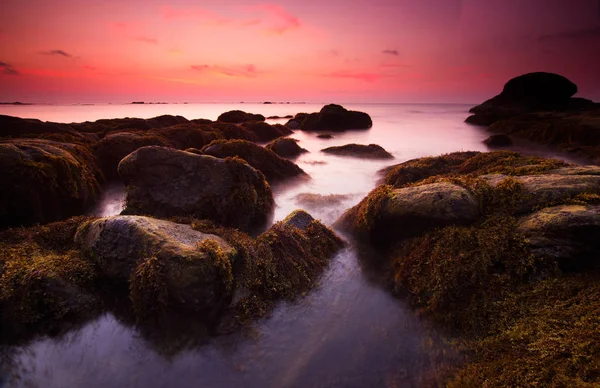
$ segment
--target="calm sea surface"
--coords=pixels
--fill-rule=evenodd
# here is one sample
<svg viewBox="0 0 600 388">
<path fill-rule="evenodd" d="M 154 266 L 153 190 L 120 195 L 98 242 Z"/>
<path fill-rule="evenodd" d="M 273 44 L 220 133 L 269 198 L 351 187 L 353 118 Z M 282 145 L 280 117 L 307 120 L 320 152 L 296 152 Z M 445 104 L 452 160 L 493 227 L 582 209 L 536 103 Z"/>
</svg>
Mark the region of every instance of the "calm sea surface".
<svg viewBox="0 0 600 388">
<path fill-rule="evenodd" d="M 432 372 L 454 359 L 434 329 L 420 321 L 404 302 L 390 296 L 388 292 L 369 280 L 361 266 L 356 249 L 350 247 L 338 254 L 331 262 L 318 287 L 294 303 L 281 303 L 270 317 L 257 321 L 250 330 L 213 338 L 203 345 L 176 347 L 143 335 L 111 314 L 106 314 L 58 338 L 40 338 L 23 347 L 2 349 L 0 385 L 23 387 L 322 387 L 429 386 Z M 470 105 L 347 104 L 346 108 L 368 112 L 375 122 L 371 130 L 335 134 L 333 139 L 318 139 L 315 134 L 297 131 L 292 135 L 308 152 L 294 161 L 312 177 L 308 180 L 274 187 L 276 203 L 275 222 L 299 207 L 297 195 L 306 193 L 346 195 L 336 206 L 316 206 L 305 209 L 329 225 L 347 209 L 360 201 L 376 184 L 380 168 L 415 158 L 458 151 L 488 151 L 482 142 L 488 135 L 485 130 L 463 123 Z M 60 122 L 92 121 L 103 118 L 137 117 L 148 118 L 164 114 L 181 115 L 189 119 L 200 118 L 215 119 L 225 111 L 239 109 L 267 116 L 319 111 L 322 105 L 310 104 L 176 104 L 172 105 L 0 106 L 0 114 Z M 323 148 L 347 143 L 379 144 L 394 155 L 395 160 L 373 161 L 327 155 L 319 151 Z M 102 216 L 117 214 L 122 210 L 123 186 L 115 185 L 108 188 L 99 204 L 89 212 Z M 524 153 L 561 158 L 575 162 L 559 152 L 519 142 L 513 149 Z M 268 120 L 272 123 L 286 121 Z"/>
</svg>

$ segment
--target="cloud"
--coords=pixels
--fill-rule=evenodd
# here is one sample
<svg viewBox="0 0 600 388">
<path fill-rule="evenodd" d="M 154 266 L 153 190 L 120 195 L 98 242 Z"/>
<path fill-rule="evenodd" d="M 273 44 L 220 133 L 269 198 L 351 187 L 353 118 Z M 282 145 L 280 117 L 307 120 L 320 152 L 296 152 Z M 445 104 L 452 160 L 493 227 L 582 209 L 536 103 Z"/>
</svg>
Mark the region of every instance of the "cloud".
<svg viewBox="0 0 600 388">
<path fill-rule="evenodd" d="M 201 65 L 194 65 L 190 66 L 191 69 L 198 72 L 209 74 L 214 74 L 227 76 L 232 77 L 240 77 L 249 78 L 256 77 L 259 73 L 255 65 L 251 64 L 235 66 L 230 66 L 208 65 L 205 64 Z"/>
<path fill-rule="evenodd" d="M 352 79 L 359 80 L 367 82 L 373 82 L 378 81 L 382 76 L 379 74 L 367 72 L 340 71 L 337 71 L 327 74 L 326 73 L 326 77 L 335 78 Z"/>
<path fill-rule="evenodd" d="M 399 52 L 396 50 L 392 50 L 386 49 L 388 50 L 383 50 L 382 53 L 384 54 L 396 56 L 399 56 Z"/>
<path fill-rule="evenodd" d="M 538 38 L 539 41 L 566 40 L 578 39 L 595 38 L 600 38 L 600 27 L 595 28 L 583 29 L 578 30 L 568 31 L 560 33 L 543 35 Z"/>
<path fill-rule="evenodd" d="M 62 56 L 67 58 L 71 58 L 74 57 L 70 54 L 62 50 L 48 50 L 50 51 L 45 51 L 41 52 L 41 54 L 55 56 Z"/>
<path fill-rule="evenodd" d="M 155 38 L 144 36 L 139 36 L 135 38 L 133 38 L 137 41 L 155 45 L 158 44 L 158 40 Z"/>
<path fill-rule="evenodd" d="M 1 62 L 0 60 L 0 74 L 11 75 L 20 75 L 20 72 L 17 70 L 11 65 L 5 62 Z"/>
<path fill-rule="evenodd" d="M 259 4 L 253 7 L 264 12 L 271 17 L 272 26 L 266 29 L 269 32 L 280 35 L 289 31 L 295 30 L 300 28 L 302 24 L 299 18 L 289 13 L 286 9 L 279 5 L 273 4 Z"/>
</svg>

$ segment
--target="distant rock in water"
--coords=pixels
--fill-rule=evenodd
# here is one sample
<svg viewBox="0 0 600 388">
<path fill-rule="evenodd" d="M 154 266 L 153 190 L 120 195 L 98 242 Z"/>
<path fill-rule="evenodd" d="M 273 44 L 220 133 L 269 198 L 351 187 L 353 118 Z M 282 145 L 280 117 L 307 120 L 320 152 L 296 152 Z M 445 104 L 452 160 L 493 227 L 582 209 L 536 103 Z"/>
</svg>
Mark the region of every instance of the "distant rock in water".
<svg viewBox="0 0 600 388">
<path fill-rule="evenodd" d="M 303 153 L 307 153 L 307 150 L 299 146 L 296 139 L 288 138 L 278 138 L 264 147 L 272 151 L 281 157 L 286 158 L 293 158 L 298 156 Z"/>
<path fill-rule="evenodd" d="M 269 149 L 265 148 L 253 143 L 242 140 L 232 140 L 228 141 L 220 140 L 211 143 L 202 149 L 203 154 L 214 156 L 219 158 L 234 157 L 238 157 L 245 160 L 249 165 L 262 172 L 270 183 L 273 183 L 301 175 L 306 175 L 302 169 L 292 162 L 279 156 Z"/>
<path fill-rule="evenodd" d="M 525 113 L 541 111 L 561 111 L 577 109 L 590 105 L 591 101 L 579 98 L 570 98 L 577 93 L 577 86 L 565 77 L 551 73 L 538 72 L 525 74 L 512 79 L 506 83 L 502 92 L 498 95 L 480 105 L 474 107 L 469 111 L 474 114 L 465 121 L 477 125 L 489 125 L 497 121 Z"/>
<path fill-rule="evenodd" d="M 102 175 L 96 165 L 94 157 L 85 146 L 39 139 L 14 139 L 0 142 L 0 213 L 0 227 L 26 226 L 39 223 L 43 224 L 81 214 L 95 202 L 100 190 L 100 184 L 103 180 Z"/>
<path fill-rule="evenodd" d="M 177 216 L 186 216 L 212 220 L 224 226 L 229 226 L 249 231 L 259 228 L 266 224 L 272 215 L 274 204 L 273 195 L 264 175 L 239 158 L 231 158 L 221 159 L 206 155 L 199 155 L 163 147 L 150 146 L 141 148 L 129 155 L 120 162 L 118 170 L 127 187 L 126 208 L 122 214 L 152 215 L 163 218 Z"/>
<path fill-rule="evenodd" d="M 334 137 L 330 134 L 320 134 L 316 136 L 318 137 L 316 138 L 325 139 L 331 139 Z"/>
<path fill-rule="evenodd" d="M 234 110 L 232 111 L 226 112 L 220 115 L 217 120 L 221 122 L 238 124 L 250 121 L 264 121 L 265 119 L 264 115 L 248 113 L 238 110 Z"/>
<path fill-rule="evenodd" d="M 302 113 L 298 114 L 285 125 L 292 129 L 300 129 L 308 131 L 338 131 L 368 129 L 372 127 L 372 121 L 370 116 L 364 112 L 350 111 L 339 105 L 334 104 L 330 104 L 323 107 L 320 112 L 308 114 Z"/>
<path fill-rule="evenodd" d="M 394 157 L 388 152 L 380 146 L 375 144 L 364 145 L 356 144 L 346 144 L 348 145 L 329 147 L 320 151 L 331 154 L 339 156 L 349 156 L 361 158 L 372 159 L 393 159 Z"/>
<path fill-rule="evenodd" d="M 504 147 L 509 146 L 513 144 L 512 140 L 509 135 L 501 134 L 494 134 L 496 135 L 492 135 L 483 141 L 487 146 L 492 147 Z"/>
</svg>

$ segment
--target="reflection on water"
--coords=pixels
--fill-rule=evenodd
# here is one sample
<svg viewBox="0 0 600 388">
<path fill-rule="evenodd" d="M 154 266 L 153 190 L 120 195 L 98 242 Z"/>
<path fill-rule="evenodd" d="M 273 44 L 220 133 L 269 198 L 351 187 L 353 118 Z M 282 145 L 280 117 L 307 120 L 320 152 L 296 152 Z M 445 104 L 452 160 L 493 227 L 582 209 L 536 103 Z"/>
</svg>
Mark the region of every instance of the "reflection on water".
<svg viewBox="0 0 600 388">
<path fill-rule="evenodd" d="M 40 339 L 26 346 L 2 352 L 3 371 L 10 370 L 11 386 L 69 387 L 145 386 L 156 387 L 187 386 L 218 387 L 314 387 L 428 386 L 427 372 L 449 360 L 439 348 L 425 346 L 438 336 L 425 326 L 403 302 L 393 298 L 384 290 L 368 281 L 358 259 L 356 249 L 350 247 L 337 255 L 322 278 L 320 286 L 295 303 L 282 303 L 270 317 L 255 323 L 251 330 L 217 337 L 202 346 L 178 347 L 179 343 L 167 343 L 137 331 L 115 315 L 107 314 L 60 339 Z M 273 187 L 276 200 L 275 221 L 280 220 L 297 208 L 301 194 L 343 194 L 325 206 L 310 206 L 310 213 L 329 225 L 376 186 L 378 169 L 414 158 L 457 151 L 488 150 L 481 142 L 489 135 L 484 130 L 462 123 L 469 106 L 443 105 L 366 105 L 349 107 L 369 112 L 375 124 L 372 130 L 335 134 L 333 139 L 318 139 L 315 134 L 298 131 L 293 135 L 308 152 L 294 161 L 313 178 Z M 204 117 L 213 119 L 223 111 L 240 108 L 267 115 L 280 115 L 319 110 L 320 106 L 268 105 L 244 106 L 142 106 L 147 114 L 140 114 L 140 106 L 117 107 L 109 117 L 132 116 L 150 117 L 165 113 L 184 114 L 189 118 Z M 377 143 L 392 153 L 396 160 L 376 161 L 333 156 L 319 152 L 322 148 L 348 143 Z M 123 201 L 123 185 L 108 188 L 93 214 L 104 216 L 120 213 Z M 72 117 L 71 121 L 81 120 L 83 107 L 75 107 L 81 115 Z M 172 111 L 175 107 L 191 113 L 195 107 L 195 115 Z M 532 151 L 544 155 L 549 151 L 538 147 Z M 88 107 L 97 114 L 99 107 Z M 101 114 L 86 119 L 107 117 Z"/>
</svg>

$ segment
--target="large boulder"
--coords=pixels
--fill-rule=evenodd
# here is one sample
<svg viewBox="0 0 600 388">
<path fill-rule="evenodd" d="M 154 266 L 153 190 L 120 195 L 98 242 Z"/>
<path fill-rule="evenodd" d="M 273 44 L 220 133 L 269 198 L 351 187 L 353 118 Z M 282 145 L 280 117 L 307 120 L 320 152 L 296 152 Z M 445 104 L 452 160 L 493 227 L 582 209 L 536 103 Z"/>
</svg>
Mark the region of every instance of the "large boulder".
<svg viewBox="0 0 600 388">
<path fill-rule="evenodd" d="M 114 216 L 93 221 L 81 226 L 75 238 L 83 254 L 90 258 L 98 267 L 102 276 L 116 283 L 129 284 L 130 294 L 136 313 L 143 315 L 153 309 L 170 306 L 198 312 L 211 311 L 218 309 L 228 302 L 231 296 L 233 278 L 232 272 L 235 256 L 235 250 L 219 236 L 200 232 L 187 225 L 140 216 Z"/>
<path fill-rule="evenodd" d="M 261 227 L 270 219 L 274 205 L 274 201 L 270 187 L 262 173 L 256 170 L 239 158 L 231 158 L 221 159 L 206 155 L 198 155 L 168 148 L 152 146 L 140 148 L 122 160 L 118 166 L 119 173 L 127 186 L 127 193 L 125 214 L 150 214 L 158 217 L 187 216 L 210 219 L 222 225 L 248 230 Z"/>
<path fill-rule="evenodd" d="M 310 131 L 341 131 L 357 129 L 368 129 L 372 127 L 372 120 L 370 116 L 364 112 L 350 111 L 339 105 L 334 104 L 330 104 L 323 107 L 320 112 L 309 114 L 299 114 L 287 123 L 288 127 L 294 129 L 297 127 L 303 130 Z"/>
<path fill-rule="evenodd" d="M 219 139 L 223 139 L 224 137 L 219 131 L 200 125 L 187 123 L 161 128 L 154 129 L 149 132 L 165 139 L 168 145 L 174 148 L 183 150 L 189 148 L 195 148 L 199 149 L 213 141 Z"/>
<path fill-rule="evenodd" d="M 293 133 L 290 129 L 282 125 L 278 124 L 272 125 L 264 122 L 258 121 L 249 121 L 240 125 L 255 135 L 258 141 L 263 142 L 267 142 Z"/>
<path fill-rule="evenodd" d="M 562 205 L 554 207 L 545 208 L 532 214 L 520 218 L 518 224 L 518 230 L 526 239 L 531 250 L 536 256 L 557 261 L 563 270 L 583 269 L 590 265 L 597 264 L 600 251 L 600 205 Z"/>
<path fill-rule="evenodd" d="M 272 183 L 305 174 L 303 170 L 291 161 L 282 158 L 270 150 L 253 143 L 242 140 L 235 140 L 225 141 L 221 140 L 213 142 L 202 149 L 204 154 L 214 156 L 220 158 L 233 157 L 237 156 L 243 159 L 250 165 L 263 173 L 268 181 Z"/>
<path fill-rule="evenodd" d="M 381 247 L 388 247 L 407 238 L 418 235 L 435 228 L 451 225 L 462 225 L 474 223 L 481 216 L 479 203 L 469 190 L 454 184 L 446 182 L 437 182 L 418 186 L 395 189 L 390 186 L 383 185 L 375 189 L 357 205 L 345 213 L 336 223 L 340 227 Z"/>
<path fill-rule="evenodd" d="M 111 180 L 119 178 L 117 168 L 120 161 L 126 156 L 141 147 L 154 145 L 161 146 L 167 146 L 167 142 L 163 138 L 153 134 L 147 134 L 139 132 L 129 133 L 131 132 L 117 132 L 119 133 L 110 134 L 99 141 L 94 147 L 94 152 L 98 160 L 100 166 L 106 178 Z"/>
<path fill-rule="evenodd" d="M 4 115 L 0 115 L 0 137 L 12 137 L 35 136 L 47 134 L 66 135 L 83 140 L 86 138 L 74 129 L 71 125 L 67 124 L 49 122 L 45 122 L 35 119 L 25 119 Z"/>
<path fill-rule="evenodd" d="M 226 123 L 232 123 L 237 124 L 250 121 L 264 121 L 265 119 L 264 115 L 248 113 L 240 110 L 232 110 L 234 111 L 229 111 L 222 114 L 218 117 L 218 121 Z"/>
<path fill-rule="evenodd" d="M 525 113 L 539 111 L 576 109 L 590 104 L 588 100 L 571 98 L 577 91 L 577 86 L 565 77 L 556 74 L 540 72 L 526 74 L 513 78 L 506 83 L 502 92 L 498 95 L 473 108 L 469 112 L 474 114 L 467 119 L 468 123 L 480 125 L 489 125 L 497 121 Z"/>
<path fill-rule="evenodd" d="M 378 145 L 374 144 L 365 145 L 357 144 L 348 144 L 346 145 L 329 147 L 322 150 L 322 152 L 339 156 L 348 156 L 369 159 L 393 159 L 394 157 L 382 147 Z"/>
<path fill-rule="evenodd" d="M 279 138 L 274 140 L 264 147 L 272 151 L 276 154 L 284 158 L 293 158 L 299 156 L 300 154 L 308 152 L 307 150 L 299 146 L 296 139 L 288 138 Z"/>
<path fill-rule="evenodd" d="M 60 220 L 83 213 L 88 207 L 94 203 L 99 193 L 102 175 L 98 168 L 94 157 L 87 148 L 83 146 L 39 139 L 16 139 L 0 142 L 0 168 L 2 172 L 0 179 L 0 227 L 23 226 Z"/>
</svg>

